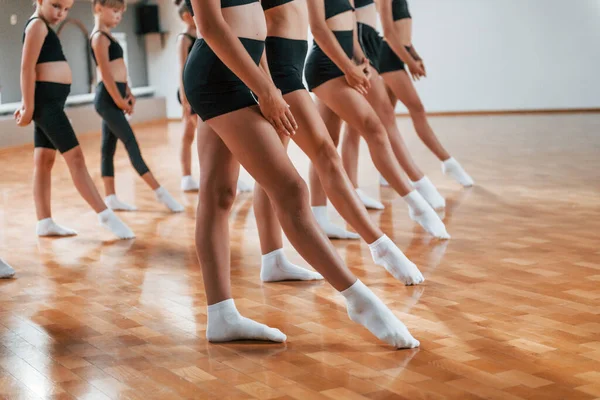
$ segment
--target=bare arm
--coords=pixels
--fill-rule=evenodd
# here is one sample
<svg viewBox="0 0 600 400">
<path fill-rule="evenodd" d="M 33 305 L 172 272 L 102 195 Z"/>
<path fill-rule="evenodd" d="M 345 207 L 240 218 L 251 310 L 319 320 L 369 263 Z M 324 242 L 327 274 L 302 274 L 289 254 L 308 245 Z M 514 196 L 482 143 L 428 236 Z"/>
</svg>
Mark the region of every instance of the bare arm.
<svg viewBox="0 0 600 400">
<path fill-rule="evenodd" d="M 358 37 L 357 19 L 355 13 L 353 13 L 354 22 L 353 39 L 354 44 L 353 49 L 353 54 L 354 60 L 358 63 L 362 63 L 366 59 L 366 55 L 364 53 Z M 354 0 L 349 0 L 349 1 L 354 8 Z"/>
<path fill-rule="evenodd" d="M 266 52 L 263 52 L 263 54 L 260 60 L 259 66 L 272 82 L 273 82 L 272 77 L 270 73 L 270 70 L 268 65 L 268 61 L 266 56 Z"/>
<path fill-rule="evenodd" d="M 380 10 L 380 14 L 385 38 L 387 42 L 396 55 L 412 70 L 417 69 L 417 64 L 409 52 L 405 49 L 402 33 L 396 26 L 394 19 L 393 21 L 392 1 L 394 0 L 381 0 Z"/>
<path fill-rule="evenodd" d="M 121 94 L 112 75 L 110 68 L 109 53 L 109 47 L 110 43 L 109 39 L 102 34 L 95 34 L 92 40 L 92 48 L 98 64 L 98 67 L 101 73 L 104 86 L 117 106 L 128 113 L 130 110 L 130 106 L 126 100 Z"/>
<path fill-rule="evenodd" d="M 17 123 L 22 126 L 29 124 L 33 116 L 35 104 L 36 65 L 46 36 L 48 35 L 48 29 L 45 23 L 39 19 L 31 22 L 26 31 L 22 56 L 21 65 L 20 83 L 22 95 L 22 105 L 21 110 L 18 110 L 19 116 L 15 113 L 17 119 Z"/>
</svg>

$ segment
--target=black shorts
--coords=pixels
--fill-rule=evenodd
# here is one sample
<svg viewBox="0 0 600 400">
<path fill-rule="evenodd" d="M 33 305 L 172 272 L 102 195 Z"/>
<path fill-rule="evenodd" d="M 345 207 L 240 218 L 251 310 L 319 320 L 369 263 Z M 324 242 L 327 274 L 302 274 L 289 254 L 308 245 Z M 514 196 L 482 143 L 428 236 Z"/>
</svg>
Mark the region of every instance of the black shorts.
<svg viewBox="0 0 600 400">
<path fill-rule="evenodd" d="M 188 57 L 183 74 L 184 87 L 187 98 L 193 110 L 203 121 L 257 104 L 257 100 L 250 90 L 216 55 L 204 40 L 198 39 Z M 245 38 L 239 38 L 241 42 L 254 61 L 258 65 L 264 51 L 265 41 Z"/>
<path fill-rule="evenodd" d="M 178 101 L 180 105 L 182 105 L 180 93 L 180 91 L 178 88 L 176 95 Z M 192 110 L 191 113 L 193 115 L 197 114 Z"/>
<path fill-rule="evenodd" d="M 70 122 L 64 110 L 66 100 L 70 92 L 70 84 L 36 81 L 34 102 L 35 106 L 33 117 L 34 125 L 34 146 L 37 148 L 45 148 L 59 151 L 60 153 L 64 153 L 80 145 Z"/>
<path fill-rule="evenodd" d="M 362 49 L 372 66 L 379 72 L 380 70 L 380 56 L 383 40 L 375 28 L 369 25 L 361 23 L 358 23 L 358 39 Z"/>
<path fill-rule="evenodd" d="M 383 41 L 381 48 L 380 56 L 379 60 L 380 72 L 382 74 L 388 72 L 392 72 L 396 71 L 405 70 L 405 64 L 395 53 L 391 48 L 387 42 L 388 41 Z"/>
<path fill-rule="evenodd" d="M 307 55 L 308 45 L 306 40 L 297 40 L 278 37 L 267 37 L 265 44 L 266 55 L 271 76 L 277 88 L 280 89 L 283 95 L 299 90 L 306 90 L 302 80 L 305 60 Z"/>
<path fill-rule="evenodd" d="M 310 91 L 312 91 L 317 87 L 326 82 L 345 75 L 328 56 L 322 50 L 315 41 L 306 61 L 305 70 L 305 77 Z M 349 58 L 353 58 L 353 31 L 333 31 L 333 33 Z"/>
</svg>

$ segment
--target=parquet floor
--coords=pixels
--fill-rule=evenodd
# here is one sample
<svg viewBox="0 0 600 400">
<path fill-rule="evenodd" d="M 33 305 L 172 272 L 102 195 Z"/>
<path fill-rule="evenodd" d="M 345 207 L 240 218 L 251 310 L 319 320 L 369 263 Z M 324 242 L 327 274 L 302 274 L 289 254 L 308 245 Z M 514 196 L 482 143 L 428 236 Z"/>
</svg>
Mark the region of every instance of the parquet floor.
<svg viewBox="0 0 600 400">
<path fill-rule="evenodd" d="M 412 399 L 600 399 L 600 114 L 579 115 L 433 118 L 432 124 L 452 152 L 471 172 L 479 186 L 465 191 L 441 175 L 438 164 L 416 138 L 408 120 L 398 121 L 419 163 L 449 201 L 445 219 L 453 239 L 448 242 L 433 242 L 409 220 L 404 204 L 388 189 L 379 189 L 374 168 L 363 151 L 361 161 L 361 181 L 366 192 L 383 199 L 387 210 L 370 215 L 422 269 L 428 281 L 422 286 L 405 288 L 371 262 L 366 244 L 353 241 L 334 243 L 350 267 L 402 318 L 423 346 L 416 351 L 392 351 L 347 318 L 342 298 L 327 283 L 259 283 L 260 255 L 250 195 L 239 195 L 231 220 L 234 295 L 243 314 L 282 329 L 289 337 L 286 345 L 241 343 L 212 345 L 205 340 L 206 318 L 205 297 L 193 242 L 195 195 L 179 193 L 178 123 L 158 124 L 137 130 L 146 159 L 161 182 L 188 206 L 184 215 L 167 215 L 136 176 L 120 146 L 118 153 L 118 189 L 124 200 L 134 202 L 142 211 L 123 216 L 139 236 L 134 242 L 115 242 L 97 227 L 95 216 L 76 194 L 62 160 L 54 173 L 54 219 L 80 231 L 77 237 L 65 239 L 39 239 L 34 236 L 35 218 L 31 193 L 31 147 L 0 151 L 0 255 L 18 269 L 17 279 L 0 282 L 0 398 L 13 399 Z M 99 184 L 99 136 L 82 138 L 87 160 Z M 308 169 L 305 157 L 293 146 L 290 153 L 304 177 Z M 306 265 L 288 244 L 288 258 Z M 342 222 L 332 209 L 332 219 Z"/>
</svg>

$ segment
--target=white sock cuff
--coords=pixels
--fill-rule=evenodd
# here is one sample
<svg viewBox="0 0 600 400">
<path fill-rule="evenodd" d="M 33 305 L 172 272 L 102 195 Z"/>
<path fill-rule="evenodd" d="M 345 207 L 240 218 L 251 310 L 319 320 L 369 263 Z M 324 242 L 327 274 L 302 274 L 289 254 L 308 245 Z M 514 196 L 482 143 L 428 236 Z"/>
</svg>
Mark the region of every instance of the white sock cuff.
<svg viewBox="0 0 600 400">
<path fill-rule="evenodd" d="M 110 208 L 108 208 L 103 211 L 99 213 L 98 212 L 98 216 L 104 218 L 102 217 L 107 217 L 114 213 L 112 211 Z"/>
<path fill-rule="evenodd" d="M 403 198 L 407 203 L 409 206 L 415 209 L 419 210 L 423 209 L 425 203 L 426 204 L 427 204 L 424 198 L 419 194 L 417 190 L 414 190 L 407 194 L 408 195 L 403 196 Z"/>
<path fill-rule="evenodd" d="M 450 158 L 444 161 L 443 160 L 443 164 L 447 167 L 451 166 L 456 165 L 458 164 L 457 160 L 454 157 L 450 157 Z"/>
<path fill-rule="evenodd" d="M 340 292 L 345 298 L 353 297 L 358 293 L 365 290 L 366 286 L 359 280 L 361 279 L 357 279 L 355 283 L 353 284 L 348 288 Z"/>
<path fill-rule="evenodd" d="M 313 212 L 313 213 L 317 219 L 323 218 L 327 219 L 327 207 L 326 205 L 324 206 L 312 206 L 311 208 Z"/>
<path fill-rule="evenodd" d="M 212 313 L 227 309 L 237 310 L 233 299 L 232 298 L 207 306 L 207 310 L 209 314 Z"/>
<path fill-rule="evenodd" d="M 432 183 L 429 178 L 425 175 L 420 180 L 416 181 L 411 181 L 414 186 L 432 185 Z"/>
<path fill-rule="evenodd" d="M 275 250 L 264 255 L 262 255 L 262 262 L 267 261 L 273 258 L 275 258 L 279 256 L 285 256 L 283 248 L 281 248 L 276 250 Z"/>
<path fill-rule="evenodd" d="M 162 194 L 167 193 L 166 189 L 163 187 L 161 186 L 155 190 L 155 192 L 157 195 L 161 195 Z"/>
<path fill-rule="evenodd" d="M 375 248 L 382 243 L 390 240 L 388 236 L 384 234 L 378 239 L 372 243 L 368 245 L 371 249 Z"/>
<path fill-rule="evenodd" d="M 192 175 L 186 175 L 181 178 L 183 179 L 191 179 L 192 177 Z"/>
<path fill-rule="evenodd" d="M 46 218 L 38 221 L 38 224 L 47 224 L 53 222 L 53 220 L 50 216 L 49 218 Z"/>
</svg>

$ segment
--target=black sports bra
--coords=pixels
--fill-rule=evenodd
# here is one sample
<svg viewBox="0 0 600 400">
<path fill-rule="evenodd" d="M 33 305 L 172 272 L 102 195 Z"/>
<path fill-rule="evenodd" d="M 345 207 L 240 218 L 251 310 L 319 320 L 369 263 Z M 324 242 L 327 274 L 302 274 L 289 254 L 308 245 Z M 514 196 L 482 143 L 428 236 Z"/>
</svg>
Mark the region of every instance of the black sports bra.
<svg viewBox="0 0 600 400">
<path fill-rule="evenodd" d="M 359 8 L 364 7 L 369 5 L 374 4 L 374 0 L 355 0 L 355 8 Z"/>
<path fill-rule="evenodd" d="M 325 10 L 325 16 L 326 20 L 331 18 L 339 14 L 349 11 L 354 11 L 354 9 L 348 0 L 324 0 Z"/>
<path fill-rule="evenodd" d="M 393 0 L 392 3 L 392 8 L 393 20 L 395 21 L 403 19 L 411 19 L 411 15 L 409 11 L 407 1 L 405 0 Z"/>
<path fill-rule="evenodd" d="M 261 3 L 263 10 L 267 11 L 266 10 L 282 5 L 294 1 L 292 0 L 261 0 Z"/>
<path fill-rule="evenodd" d="M 24 29 L 23 38 L 23 42 L 25 41 L 26 31 L 27 26 L 35 19 L 39 19 L 43 21 L 46 25 L 48 29 L 48 33 L 44 40 L 40 53 L 37 60 L 36 64 L 40 64 L 44 63 L 66 61 L 66 58 L 63 52 L 62 46 L 57 34 L 42 18 L 38 17 L 33 17 L 27 21 Z"/>
<path fill-rule="evenodd" d="M 221 8 L 225 8 L 237 6 L 259 2 L 259 0 L 221 0 Z M 194 16 L 194 13 L 193 8 L 191 4 L 191 0 L 185 0 L 186 4 L 188 7 L 192 16 Z"/>
<path fill-rule="evenodd" d="M 197 39 L 198 38 L 188 33 L 182 33 L 178 36 L 184 36 L 190 39 L 191 41 L 191 43 L 188 49 L 188 54 L 190 53 L 193 47 L 195 42 Z"/>
<path fill-rule="evenodd" d="M 109 35 L 102 31 L 99 30 L 92 33 L 90 37 L 90 42 L 94 35 L 99 32 L 105 36 L 110 40 L 110 44 L 108 49 L 109 55 L 109 61 L 117 60 L 118 59 L 122 59 L 124 55 L 123 50 L 119 43 Z M 92 48 L 91 53 L 93 58 L 97 66 L 97 60 L 94 52 Z"/>
</svg>

